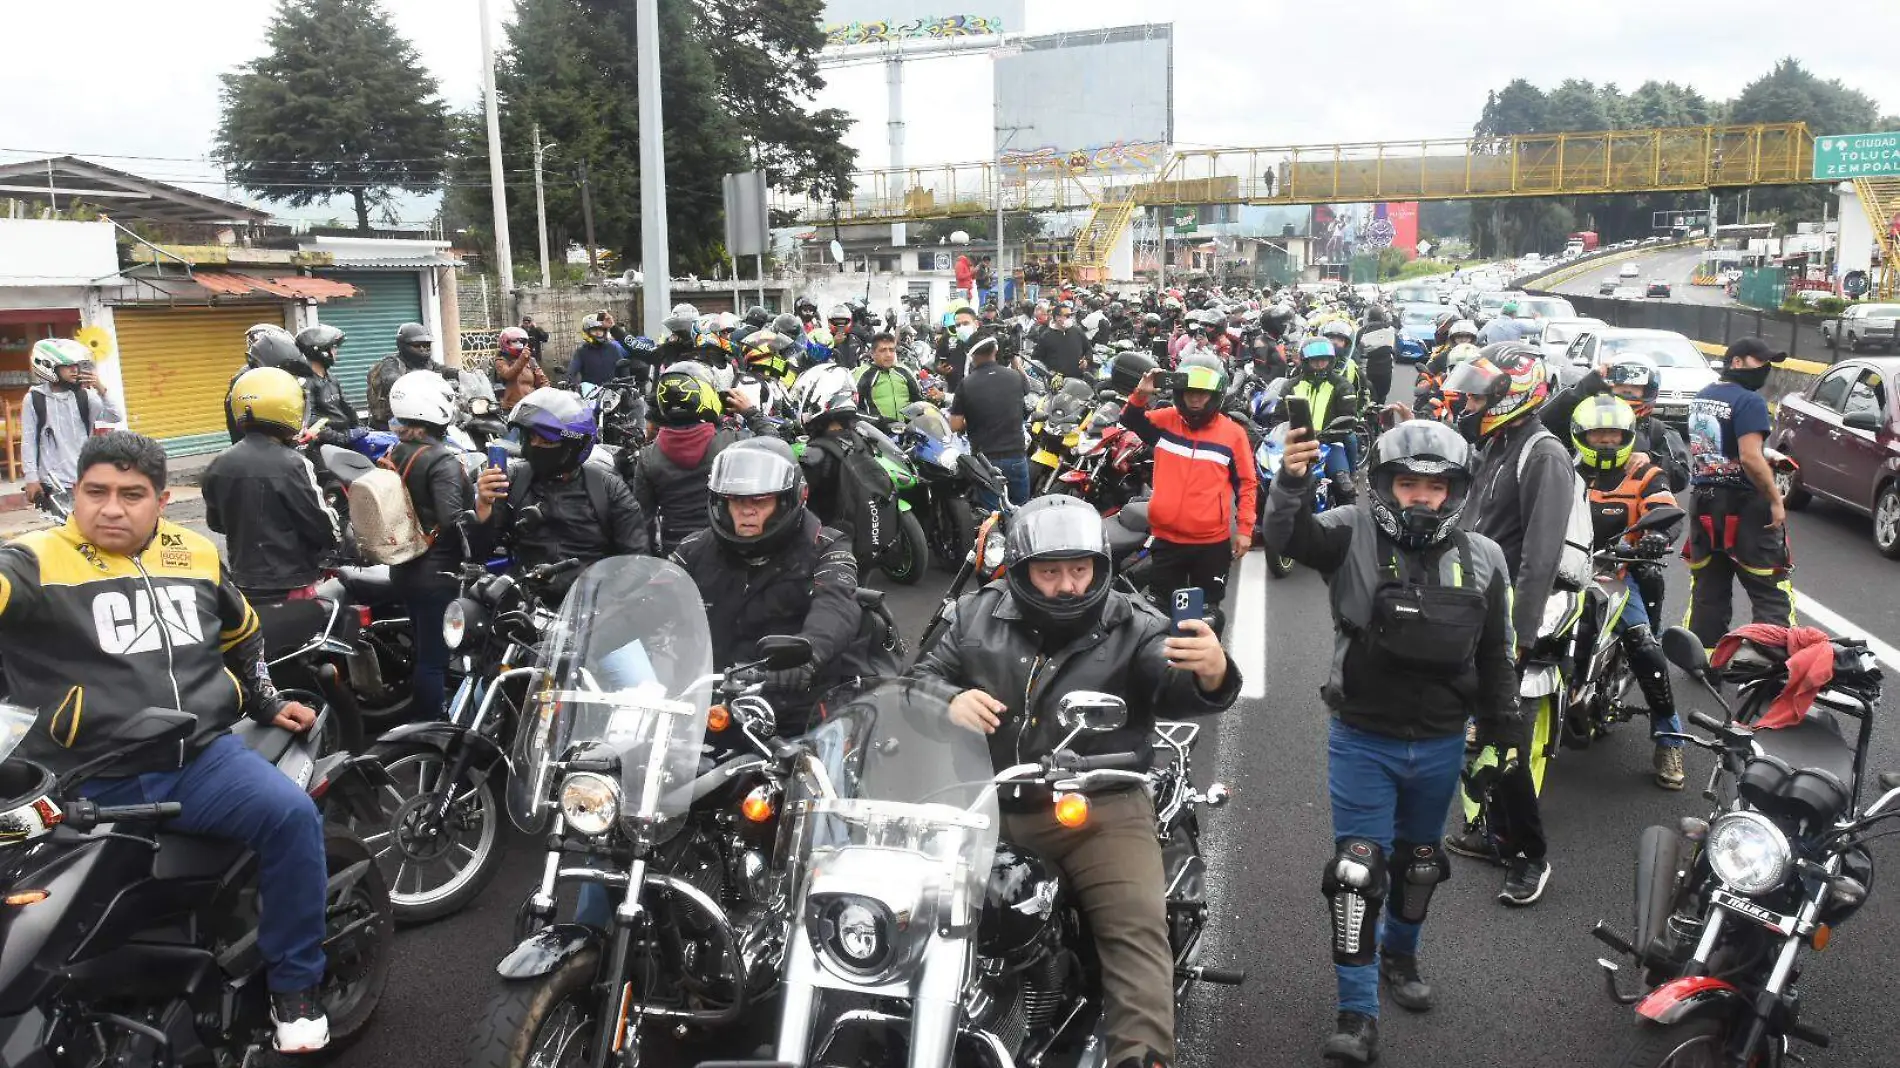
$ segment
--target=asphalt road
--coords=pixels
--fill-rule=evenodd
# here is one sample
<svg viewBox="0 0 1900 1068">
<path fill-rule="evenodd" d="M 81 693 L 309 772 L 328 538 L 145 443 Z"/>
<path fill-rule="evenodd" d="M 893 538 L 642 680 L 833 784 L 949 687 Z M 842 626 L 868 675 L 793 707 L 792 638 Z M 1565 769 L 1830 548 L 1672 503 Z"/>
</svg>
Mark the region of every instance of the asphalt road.
<svg viewBox="0 0 1900 1068">
<path fill-rule="evenodd" d="M 1242 988 L 1199 988 L 1181 1023 L 1183 1064 L 1198 1067 L 1319 1065 L 1318 1046 L 1332 1026 L 1335 997 L 1318 872 L 1331 852 L 1324 755 L 1326 719 L 1316 696 L 1332 646 L 1324 585 L 1311 571 L 1270 582 L 1258 552 L 1235 576 L 1232 635 L 1248 636 L 1233 650 L 1238 663 L 1257 666 L 1248 697 L 1204 731 L 1196 758 L 1197 776 L 1230 784 L 1235 798 L 1226 809 L 1203 814 L 1215 916 L 1205 959 L 1250 971 Z M 1644 826 L 1707 811 L 1695 788 L 1709 773 L 1701 752 L 1690 750 L 1690 791 L 1666 794 L 1650 783 L 1648 739 L 1630 725 L 1589 751 L 1563 753 L 1547 781 L 1545 811 L 1552 842 L 1553 877 L 1543 901 L 1529 910 L 1508 910 L 1494 902 L 1502 872 L 1462 858 L 1434 901 L 1421 957 L 1426 975 L 1439 989 L 1439 1009 L 1417 1018 L 1394 1008 L 1384 1016 L 1385 1063 L 1423 1068 L 1524 1065 L 1560 1068 L 1601 1064 L 1631 1024 L 1632 1012 L 1608 1001 L 1594 960 L 1605 952 L 1587 933 L 1598 918 L 1629 928 L 1631 853 Z M 512 838 L 501 874 L 472 909 L 442 922 L 404 931 L 376 1025 L 362 1042 L 335 1062 L 347 1068 L 457 1068 L 467 1035 L 494 986 L 492 966 L 509 947 L 513 915 L 540 865 L 534 842 Z M 1900 906 L 1888 880 L 1825 954 L 1805 954 L 1804 1019 L 1834 1034 L 1833 1049 L 1807 1051 L 1810 1064 L 1835 1068 L 1900 1064 L 1900 1034 L 1890 1026 L 1892 961 L 1900 958 Z M 1819 503 L 1790 518 L 1800 592 L 1879 639 L 1900 645 L 1900 607 L 1891 596 L 1900 567 L 1875 555 L 1865 520 Z M 890 589 L 890 600 L 907 636 L 916 636 L 949 575 L 934 571 L 920 587 Z M 1900 732 L 1880 730 L 1872 768 L 1900 770 Z M 1679 613 L 1687 577 L 1679 564 L 1672 569 L 1668 613 Z M 200 527 L 201 506 L 180 505 L 174 517 Z M 1697 702 L 1688 682 L 1676 679 L 1686 709 Z M 1882 862 L 1895 852 L 1875 846 Z"/>
<path fill-rule="evenodd" d="M 1616 279 L 1619 284 L 1647 285 L 1650 281 L 1665 281 L 1671 284 L 1671 300 L 1680 303 L 1716 305 L 1732 304 L 1721 287 L 1691 285 L 1689 279 L 1703 252 L 1701 248 L 1671 248 L 1648 252 L 1632 258 L 1606 263 L 1553 288 L 1555 293 L 1598 296 L 1600 284 L 1606 279 Z M 1635 263 L 1643 272 L 1635 279 L 1620 279 L 1619 271 L 1624 263 Z"/>
</svg>

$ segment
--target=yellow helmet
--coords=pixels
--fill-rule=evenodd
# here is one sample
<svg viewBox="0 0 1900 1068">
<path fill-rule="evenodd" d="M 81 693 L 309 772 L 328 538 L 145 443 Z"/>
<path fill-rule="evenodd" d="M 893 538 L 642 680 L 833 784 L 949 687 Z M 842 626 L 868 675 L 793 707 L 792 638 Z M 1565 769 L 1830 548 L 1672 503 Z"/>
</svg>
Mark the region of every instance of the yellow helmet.
<svg viewBox="0 0 1900 1068">
<path fill-rule="evenodd" d="M 288 436 L 298 434 L 303 428 L 305 412 L 305 395 L 296 377 L 281 369 L 266 367 L 246 371 L 233 382 L 227 397 L 227 406 L 239 428 Z"/>
<path fill-rule="evenodd" d="M 1579 458 L 1579 465 L 1594 471 L 1608 472 L 1624 469 L 1632 455 L 1635 438 L 1636 414 L 1626 401 L 1613 395 L 1599 394 L 1582 403 L 1574 410 L 1571 421 L 1571 436 Z M 1593 444 L 1588 437 L 1595 431 L 1615 431 L 1618 435 L 1616 442 L 1610 445 Z"/>
</svg>

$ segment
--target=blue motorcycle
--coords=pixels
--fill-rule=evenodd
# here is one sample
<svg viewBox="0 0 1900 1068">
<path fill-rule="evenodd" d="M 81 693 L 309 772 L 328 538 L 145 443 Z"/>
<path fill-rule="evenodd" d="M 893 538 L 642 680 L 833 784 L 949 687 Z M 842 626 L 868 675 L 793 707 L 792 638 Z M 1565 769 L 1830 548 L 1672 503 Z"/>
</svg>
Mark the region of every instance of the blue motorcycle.
<svg viewBox="0 0 1900 1068">
<path fill-rule="evenodd" d="M 1256 527 L 1264 538 L 1268 492 L 1272 481 L 1280 469 L 1288 424 L 1283 422 L 1274 427 L 1263 436 L 1256 451 L 1256 470 L 1259 481 L 1257 500 L 1259 512 Z M 1331 508 L 1334 495 L 1332 480 L 1325 472 L 1328 459 L 1334 449 L 1343 447 L 1338 443 L 1326 439 L 1331 435 L 1322 435 L 1320 456 L 1312 464 L 1317 480 L 1312 499 L 1315 515 Z M 1289 556 L 1273 553 L 1269 550 L 1268 561 L 1269 573 L 1274 579 L 1283 578 L 1292 571 L 1296 562 Z"/>
</svg>

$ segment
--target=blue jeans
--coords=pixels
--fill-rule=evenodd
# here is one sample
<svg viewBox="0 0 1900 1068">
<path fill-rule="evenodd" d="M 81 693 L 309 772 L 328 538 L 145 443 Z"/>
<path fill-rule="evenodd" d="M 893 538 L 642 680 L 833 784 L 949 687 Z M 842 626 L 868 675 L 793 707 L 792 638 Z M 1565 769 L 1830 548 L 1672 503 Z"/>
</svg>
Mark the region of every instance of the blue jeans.
<svg viewBox="0 0 1900 1068">
<path fill-rule="evenodd" d="M 1350 482 L 1350 477 L 1355 465 L 1350 453 L 1349 443 L 1328 445 L 1323 469 L 1326 476 L 1337 484 L 1345 484 Z"/>
<path fill-rule="evenodd" d="M 1619 634 L 1634 626 L 1650 626 L 1652 622 L 1648 614 L 1640 585 L 1634 573 L 1626 573 L 1625 580 L 1630 596 L 1614 626 L 1615 632 Z M 1652 735 L 1662 732 L 1682 733 L 1682 724 L 1679 714 L 1659 715 L 1651 712 L 1651 727 Z M 1685 743 L 1681 738 L 1655 738 L 1656 744 L 1666 748 L 1682 748 Z"/>
<path fill-rule="evenodd" d="M 447 608 L 457 595 L 456 586 L 430 584 L 411 588 L 404 597 L 411 624 L 415 662 L 412 675 L 413 719 L 419 721 L 440 720 L 445 717 L 445 692 L 449 651 L 442 636 L 443 620 Z"/>
<path fill-rule="evenodd" d="M 1026 455 L 987 457 L 1003 474 L 1010 499 L 1015 505 L 1020 506 L 1027 503 L 1032 496 L 1030 465 Z"/>
<path fill-rule="evenodd" d="M 231 735 L 220 736 L 181 769 L 87 782 L 81 793 L 102 805 L 146 804 L 170 801 L 182 805 L 182 814 L 165 825 L 171 830 L 241 841 L 257 855 L 260 904 L 258 947 L 266 962 L 268 988 L 283 994 L 317 987 L 323 980 L 327 876 L 322 819 L 311 799 L 294 782 Z"/>
<path fill-rule="evenodd" d="M 1405 740 L 1370 733 L 1333 720 L 1329 734 L 1329 785 L 1335 840 L 1357 837 L 1375 841 L 1385 850 L 1389 866 L 1394 860 L 1394 841 L 1418 844 L 1437 843 L 1458 788 L 1464 755 L 1463 734 L 1419 740 Z M 1357 967 L 1337 965 L 1338 1009 L 1379 1016 L 1378 962 L 1373 963 Z M 1416 954 L 1422 925 L 1402 922 L 1388 915 L 1381 927 L 1380 948 L 1403 954 Z"/>
</svg>

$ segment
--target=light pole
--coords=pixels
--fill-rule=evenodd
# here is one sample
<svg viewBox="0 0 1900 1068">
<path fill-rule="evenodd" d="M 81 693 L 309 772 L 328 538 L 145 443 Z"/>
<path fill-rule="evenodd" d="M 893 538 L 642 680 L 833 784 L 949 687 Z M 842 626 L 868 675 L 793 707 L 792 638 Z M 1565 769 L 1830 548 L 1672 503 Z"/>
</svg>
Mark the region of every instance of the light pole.
<svg viewBox="0 0 1900 1068">
<path fill-rule="evenodd" d="M 1005 151 L 1015 134 L 1031 127 L 1023 126 L 1004 127 L 1000 125 L 1000 102 L 996 107 L 996 129 L 998 134 L 1008 134 L 998 140 L 993 178 L 994 193 L 996 200 L 995 233 L 996 254 L 992 274 L 999 312 L 1003 302 L 1005 270 L 1005 249 L 1003 183 L 1003 159 Z"/>
<path fill-rule="evenodd" d="M 636 50 L 640 160 L 642 255 L 643 328 L 649 335 L 658 330 L 669 308 L 669 259 L 668 242 L 658 30 L 658 0 L 637 0 Z"/>
<path fill-rule="evenodd" d="M 535 184 L 541 277 L 541 285 L 544 289 L 550 286 L 549 252 L 543 180 L 543 163 L 546 152 L 556 146 L 559 142 L 550 142 L 544 145 L 541 141 L 539 126 L 537 122 L 533 128 L 534 178 Z"/>
<path fill-rule="evenodd" d="M 510 304 L 514 283 L 505 194 L 498 111 L 494 73 L 494 54 L 489 0 L 479 0 L 479 17 L 481 21 L 481 42 L 483 54 L 483 76 L 494 232 L 494 251 L 503 306 L 513 312 Z"/>
</svg>

